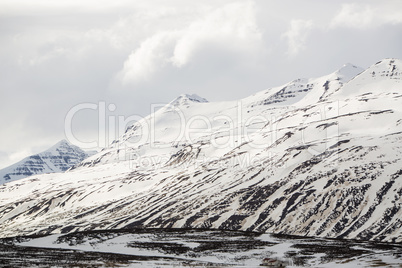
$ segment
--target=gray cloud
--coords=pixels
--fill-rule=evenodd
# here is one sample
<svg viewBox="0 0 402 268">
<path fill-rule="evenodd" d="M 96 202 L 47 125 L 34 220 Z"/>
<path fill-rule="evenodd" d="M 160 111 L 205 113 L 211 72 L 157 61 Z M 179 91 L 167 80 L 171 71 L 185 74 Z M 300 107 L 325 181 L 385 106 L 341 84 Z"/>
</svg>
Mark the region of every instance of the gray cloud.
<svg viewBox="0 0 402 268">
<path fill-rule="evenodd" d="M 309 0 L 305 1 L 204 1 L 190 4 L 185 0 L 154 1 L 57 1 L 52 4 L 48 1 L 7 1 L 0 2 L 0 96 L 2 103 L 0 110 L 0 121 L 3 127 L 0 133 L 0 168 L 31 153 L 36 153 L 64 138 L 64 121 L 69 109 L 81 103 L 97 104 L 101 101 L 117 105 L 114 111 L 106 111 L 106 116 L 148 115 L 151 103 L 168 102 L 181 93 L 196 93 L 212 101 L 237 99 L 267 88 L 285 83 L 299 77 L 314 77 L 332 72 L 347 62 L 366 67 L 383 58 L 390 57 L 402 58 L 402 26 L 400 1 L 318 1 Z M 96 140 L 98 125 L 98 111 L 88 109 L 77 113 L 73 121 L 73 129 L 80 140 Z"/>
</svg>

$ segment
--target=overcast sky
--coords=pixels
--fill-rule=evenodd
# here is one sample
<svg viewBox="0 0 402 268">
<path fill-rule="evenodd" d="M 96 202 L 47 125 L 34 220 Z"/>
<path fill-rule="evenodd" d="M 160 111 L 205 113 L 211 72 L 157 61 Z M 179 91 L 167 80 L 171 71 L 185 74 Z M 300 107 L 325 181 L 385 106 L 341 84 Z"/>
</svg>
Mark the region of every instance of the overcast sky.
<svg viewBox="0 0 402 268">
<path fill-rule="evenodd" d="M 191 1 L 185 0 L 116 0 L 112 1 L 86 0 L 0 0 L 0 123 L 0 169 L 28 155 L 42 151 L 65 137 L 65 119 L 71 109 L 82 103 L 97 105 L 103 100 L 107 108 L 107 116 L 149 115 L 151 103 L 166 103 L 183 93 L 195 93 L 211 101 L 232 100 L 245 97 L 259 91 L 303 77 L 316 77 L 331 73 L 346 63 L 352 63 L 365 68 L 384 58 L 402 58 L 402 0 L 327 1 L 317 0 L 240 0 L 236 1 L 216 0 Z M 72 131 L 80 141 L 91 141 L 97 139 L 98 110 L 87 109 L 76 113 L 72 120 Z"/>
</svg>

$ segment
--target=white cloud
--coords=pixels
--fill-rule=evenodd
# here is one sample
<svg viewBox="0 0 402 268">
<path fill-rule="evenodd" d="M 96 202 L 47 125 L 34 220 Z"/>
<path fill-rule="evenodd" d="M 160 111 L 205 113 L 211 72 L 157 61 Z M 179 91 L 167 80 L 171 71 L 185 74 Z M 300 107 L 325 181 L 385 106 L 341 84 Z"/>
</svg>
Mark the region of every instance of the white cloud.
<svg viewBox="0 0 402 268">
<path fill-rule="evenodd" d="M 180 68 L 188 64 L 197 52 L 208 46 L 211 47 L 224 47 L 226 51 L 231 51 L 247 53 L 252 52 L 261 40 L 261 34 L 258 28 L 255 17 L 255 9 L 253 3 L 248 1 L 231 3 L 215 9 L 204 14 L 198 18 L 188 23 L 188 26 L 180 29 L 160 32 L 156 33 L 142 42 L 138 49 L 132 52 L 124 64 L 124 67 L 120 75 L 124 84 L 150 78 L 158 69 L 168 64 L 175 67 Z"/>
<path fill-rule="evenodd" d="M 234 52 L 240 55 L 256 51 L 255 47 L 261 44 L 261 34 L 256 21 L 256 13 L 254 1 L 240 1 L 236 2 L 224 1 L 230 3 L 222 4 L 194 4 L 183 6 L 150 5 L 137 3 L 132 11 L 109 24 L 95 23 L 102 27 L 85 29 L 75 27 L 71 20 L 68 24 L 62 24 L 64 28 L 46 28 L 46 31 L 28 31 L 20 33 L 18 43 L 30 42 L 31 46 L 22 50 L 18 56 L 20 66 L 31 66 L 48 65 L 60 60 L 75 63 L 85 62 L 92 52 L 104 48 L 111 53 L 118 55 L 128 55 L 121 70 L 116 77 L 125 84 L 137 81 L 146 81 L 157 71 L 166 66 L 177 68 L 185 67 L 197 53 L 216 47 L 225 51 Z M 60 10 L 67 9 L 77 4 L 76 2 L 63 2 L 59 4 L 48 3 L 44 12 L 55 9 Z M 24 14 L 25 9 L 10 2 L 3 5 L 13 7 L 18 14 Z M 87 21 L 85 13 L 78 15 L 77 24 Z M 46 15 L 42 18 L 45 22 L 51 18 Z M 24 7 L 28 10 L 33 7 Z"/>
<path fill-rule="evenodd" d="M 401 2 L 397 3 L 396 4 L 388 5 L 383 3 L 382 5 L 360 5 L 355 3 L 349 4 L 343 4 L 339 13 L 334 17 L 330 23 L 330 27 L 334 28 L 339 27 L 344 27 L 362 29 L 368 29 L 379 26 L 385 24 L 397 24 L 402 23 L 402 7 Z"/>
<path fill-rule="evenodd" d="M 175 40 L 175 33 L 161 32 L 163 33 L 156 34 L 149 38 L 145 40 L 137 50 L 130 54 L 129 58 L 125 61 L 122 75 L 122 80 L 124 84 L 128 83 L 133 80 L 139 81 L 142 80 L 146 80 L 159 68 L 166 64 L 171 55 L 169 50 L 169 48 Z"/>
<path fill-rule="evenodd" d="M 261 38 L 261 34 L 256 23 L 254 5 L 250 2 L 236 2 L 238 3 L 229 4 L 215 10 L 203 18 L 192 23 L 189 27 L 185 29 L 177 42 L 174 50 L 174 54 L 171 60 L 174 65 L 178 67 L 186 65 L 191 59 L 192 55 L 206 43 L 220 44 L 227 47 L 228 50 L 233 49 L 246 49 L 259 42 Z"/>
<path fill-rule="evenodd" d="M 310 20 L 291 20 L 290 22 L 290 26 L 287 32 L 285 32 L 282 36 L 282 38 L 286 38 L 288 43 L 288 51 L 287 51 L 290 56 L 292 56 L 296 55 L 305 48 L 306 40 L 310 31 L 311 30 L 313 26 L 313 22 Z"/>
<path fill-rule="evenodd" d="M 341 26 L 345 27 L 364 28 L 369 27 L 373 23 L 375 16 L 374 10 L 370 6 L 366 5 L 367 6 L 362 7 L 356 4 L 343 4 L 341 10 L 334 18 L 331 23 L 332 28 L 333 27 Z"/>
</svg>

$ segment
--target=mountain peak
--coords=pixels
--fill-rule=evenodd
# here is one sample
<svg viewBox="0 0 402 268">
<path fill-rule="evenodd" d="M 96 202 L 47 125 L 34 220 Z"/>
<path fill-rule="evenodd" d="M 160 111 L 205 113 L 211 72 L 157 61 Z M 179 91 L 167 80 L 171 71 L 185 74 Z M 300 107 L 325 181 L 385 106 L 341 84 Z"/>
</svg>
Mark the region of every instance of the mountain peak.
<svg viewBox="0 0 402 268">
<path fill-rule="evenodd" d="M 53 147 L 57 147 L 64 146 L 68 145 L 69 146 L 72 144 L 65 139 L 63 139 L 61 140 L 54 145 Z"/>
<path fill-rule="evenodd" d="M 65 139 L 63 139 L 61 140 L 49 148 L 47 151 L 55 151 L 59 149 L 65 149 L 70 148 L 74 150 L 75 150 L 78 148 L 74 145 L 73 145 Z M 77 149 L 80 150 L 82 149 Z"/>
<path fill-rule="evenodd" d="M 189 105 L 191 103 L 206 103 L 208 102 L 206 99 L 199 96 L 195 94 L 182 94 L 168 104 L 175 106 Z"/>
<path fill-rule="evenodd" d="M 374 64 L 362 72 L 355 76 L 353 80 L 343 86 L 334 96 L 336 98 L 350 98 L 354 95 L 356 97 L 361 95 L 365 95 L 369 94 L 376 95 L 386 93 L 396 93 L 400 91 L 400 81 L 402 78 L 402 61 L 398 59 L 389 58 L 391 59 L 384 59 Z"/>
<path fill-rule="evenodd" d="M 63 139 L 45 151 L 29 156 L 10 166 L 0 170 L 0 185 L 6 182 L 12 181 L 39 174 L 59 172 L 63 172 L 74 166 L 93 154 L 95 152 L 86 152 L 77 146 L 71 144 L 67 140 Z"/>
<path fill-rule="evenodd" d="M 339 69 L 334 73 L 343 81 L 341 82 L 347 82 L 349 81 L 357 75 L 364 71 L 364 69 L 350 63 L 346 63 Z"/>
</svg>

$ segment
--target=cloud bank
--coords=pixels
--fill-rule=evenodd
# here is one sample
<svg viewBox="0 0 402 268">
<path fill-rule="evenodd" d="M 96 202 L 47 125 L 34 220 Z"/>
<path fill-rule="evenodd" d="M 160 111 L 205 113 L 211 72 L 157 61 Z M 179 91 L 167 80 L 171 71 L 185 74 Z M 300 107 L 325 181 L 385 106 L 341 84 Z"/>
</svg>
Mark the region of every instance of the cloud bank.
<svg viewBox="0 0 402 268">
<path fill-rule="evenodd" d="M 142 42 L 138 48 L 130 54 L 124 65 L 121 76 L 123 83 L 126 84 L 140 80 L 145 80 L 151 78 L 154 73 L 159 69 L 167 65 L 178 68 L 186 66 L 197 52 L 207 47 L 213 46 L 222 48 L 234 54 L 239 53 L 246 53 L 260 46 L 261 37 L 261 33 L 256 22 L 255 6 L 253 2 L 245 1 L 227 4 L 213 10 L 209 10 L 187 25 L 182 28 L 169 31 L 157 32 Z"/>
</svg>

